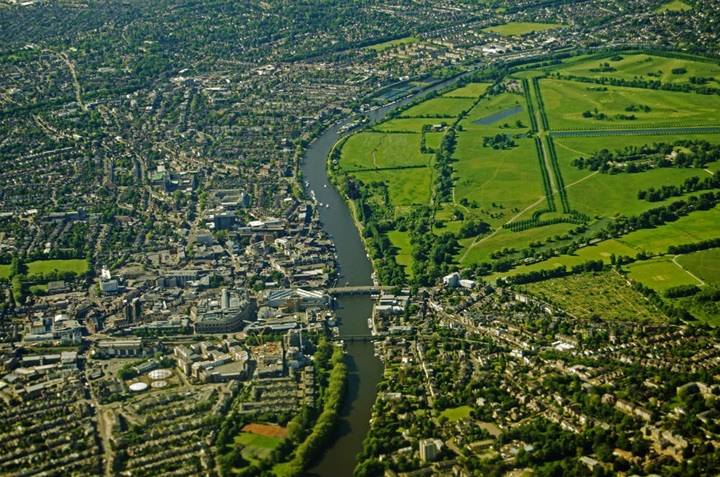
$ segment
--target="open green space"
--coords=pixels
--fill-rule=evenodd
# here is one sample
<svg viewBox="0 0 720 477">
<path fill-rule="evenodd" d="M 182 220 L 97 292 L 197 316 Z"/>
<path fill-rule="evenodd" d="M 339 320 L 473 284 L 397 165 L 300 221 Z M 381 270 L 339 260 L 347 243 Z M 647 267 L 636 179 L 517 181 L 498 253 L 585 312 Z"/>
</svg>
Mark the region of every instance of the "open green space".
<svg viewBox="0 0 720 477">
<path fill-rule="evenodd" d="M 692 8 L 691 6 L 679 0 L 675 0 L 665 4 L 656 9 L 654 13 L 661 13 L 667 11 L 682 11 L 691 10 Z"/>
<path fill-rule="evenodd" d="M 425 143 L 427 148 L 434 150 L 438 150 L 440 146 L 441 140 L 445 133 L 443 132 L 425 132 Z"/>
<path fill-rule="evenodd" d="M 412 246 L 410 243 L 410 236 L 405 232 L 401 232 L 396 230 L 388 231 L 388 237 L 393 245 L 396 249 L 395 254 L 396 252 L 395 258 L 398 264 L 404 266 L 406 275 L 412 277 Z"/>
<path fill-rule="evenodd" d="M 471 406 L 461 406 L 459 407 L 446 409 L 440 413 L 440 416 L 443 416 L 447 418 L 449 422 L 454 422 L 464 418 L 468 418 L 472 410 Z"/>
<path fill-rule="evenodd" d="M 374 181 L 384 182 L 389 189 L 390 202 L 392 206 L 428 205 L 431 195 L 431 172 L 429 168 L 417 168 L 415 169 L 406 169 L 375 171 L 366 171 L 353 173 L 357 180 L 367 183 Z"/>
<path fill-rule="evenodd" d="M 519 22 L 510 22 L 505 24 L 486 28 L 482 31 L 497 33 L 504 36 L 513 36 L 555 29 L 565 27 L 561 24 L 545 23 Z"/>
<path fill-rule="evenodd" d="M 676 261 L 691 273 L 708 283 L 718 286 L 720 286 L 720 249 L 712 249 L 710 250 L 700 251 L 677 257 Z"/>
<path fill-rule="evenodd" d="M 694 61 L 689 59 L 664 57 L 641 54 L 628 54 L 618 53 L 622 59 L 614 61 L 609 58 L 601 59 L 592 59 L 586 62 L 571 61 L 569 65 L 558 70 L 562 75 L 572 75 L 596 78 L 604 77 L 613 78 L 618 78 L 630 81 L 637 79 L 659 81 L 663 83 L 688 83 L 691 77 L 720 78 L 720 66 L 715 62 Z M 599 66 L 605 63 L 609 64 L 609 68 Z M 598 85 L 586 84 L 586 86 L 600 86 Z M 710 85 L 718 85 L 710 81 Z M 681 73 L 681 69 L 686 71 Z"/>
<path fill-rule="evenodd" d="M 550 128 L 556 130 L 592 129 L 652 128 L 703 126 L 720 122 L 720 96 L 655 90 L 614 86 L 603 86 L 607 91 L 597 91 L 597 85 L 556 79 L 541 79 L 540 85 Z M 638 108 L 638 111 L 628 111 L 627 108 Z M 593 117 L 583 117 L 589 113 Z M 641 109 L 646 106 L 650 109 Z"/>
<path fill-rule="evenodd" d="M 720 233 L 718 226 L 720 222 L 720 209 L 717 207 L 706 211 L 697 211 L 687 216 L 679 218 L 678 220 L 653 229 L 644 229 L 633 232 L 623 237 L 623 241 L 637 248 L 653 254 L 661 254 L 666 253 L 669 246 L 693 243 L 718 237 Z"/>
<path fill-rule="evenodd" d="M 598 317 L 609 320 L 629 320 L 635 322 L 654 322 L 663 321 L 662 314 L 657 310 L 638 292 L 633 290 L 622 276 L 614 272 L 608 272 L 581 274 L 548 280 L 523 286 L 524 290 L 558 307 L 576 318 L 583 319 Z"/>
<path fill-rule="evenodd" d="M 397 118 L 383 122 L 373 127 L 373 130 L 378 131 L 409 132 L 420 133 L 425 125 L 433 125 L 442 122 L 434 119 L 426 118 Z"/>
<path fill-rule="evenodd" d="M 629 277 L 656 291 L 662 291 L 672 287 L 684 285 L 700 285 L 700 283 L 683 269 L 672 261 L 672 257 L 666 256 L 662 256 L 646 260 L 634 262 L 626 266 Z"/>
<path fill-rule="evenodd" d="M 511 110 L 519 106 L 524 106 L 524 97 L 518 94 L 504 93 L 480 100 L 477 105 L 469 111 L 468 115 L 460 123 L 463 129 L 490 134 L 504 133 L 505 134 L 515 134 L 526 133 L 530 123 L 528 114 L 526 109 L 498 120 L 493 123 L 486 125 L 480 125 L 473 122 L 496 115 L 503 112 Z M 518 120 L 522 123 L 523 127 L 515 127 Z"/>
<path fill-rule="evenodd" d="M 28 275 L 43 274 L 54 271 L 61 272 L 73 272 L 79 275 L 88 271 L 89 267 L 87 260 L 77 259 L 71 259 L 69 260 L 46 260 L 31 262 L 27 264 L 28 270 Z"/>
<path fill-rule="evenodd" d="M 343 147 L 340 162 L 341 169 L 347 171 L 381 169 L 414 166 L 427 166 L 432 156 L 428 154 L 421 154 L 420 149 L 421 135 L 409 133 L 387 133 L 363 132 L 349 137 Z"/>
<path fill-rule="evenodd" d="M 576 265 L 580 265 L 589 260 L 601 260 L 605 263 L 610 264 L 612 256 L 618 257 L 623 256 L 628 256 L 633 257 L 637 254 L 636 250 L 621 242 L 616 240 L 608 240 L 581 248 L 571 255 L 561 255 L 544 261 L 517 267 L 507 272 L 496 273 L 487 277 L 487 281 L 494 282 L 500 278 L 533 272 L 543 270 L 551 270 L 563 265 L 568 269 Z"/>
<path fill-rule="evenodd" d="M 11 265 L 4 265 L 0 264 L 0 279 L 6 279 L 10 277 L 11 271 Z"/>
<path fill-rule="evenodd" d="M 236 444 L 239 444 L 243 446 L 242 453 L 243 457 L 251 461 L 260 461 L 266 459 L 275 448 L 281 443 L 283 439 L 274 437 L 263 436 L 246 432 L 242 432 L 234 438 Z"/>
<path fill-rule="evenodd" d="M 402 45 L 415 43 L 419 41 L 419 39 L 412 36 L 402 38 L 393 40 L 377 44 L 366 47 L 367 48 L 379 52 L 396 47 Z"/>
<path fill-rule="evenodd" d="M 475 102 L 475 98 L 467 98 L 441 97 L 430 99 L 410 108 L 403 112 L 401 116 L 408 117 L 449 118 L 453 118 L 470 109 Z"/>
<path fill-rule="evenodd" d="M 485 93 L 490 85 L 490 83 L 471 83 L 461 87 L 453 90 L 445 94 L 444 97 L 455 98 L 470 98 L 477 99 L 481 95 Z"/>
</svg>

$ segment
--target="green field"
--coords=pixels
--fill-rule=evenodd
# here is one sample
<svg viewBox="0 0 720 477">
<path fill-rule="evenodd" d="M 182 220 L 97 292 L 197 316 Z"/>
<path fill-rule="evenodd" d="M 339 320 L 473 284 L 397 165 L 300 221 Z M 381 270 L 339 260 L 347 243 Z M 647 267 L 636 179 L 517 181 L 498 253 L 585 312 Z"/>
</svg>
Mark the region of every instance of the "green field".
<svg viewBox="0 0 720 477">
<path fill-rule="evenodd" d="M 0 265 L 0 279 L 6 279 L 10 277 L 11 271 L 11 265 Z"/>
<path fill-rule="evenodd" d="M 265 436 L 244 432 L 242 432 L 234 438 L 236 444 L 244 445 L 242 452 L 243 457 L 251 462 L 255 461 L 255 462 L 263 460 L 270 456 L 270 453 L 281 443 L 283 439 L 279 438 Z"/>
<path fill-rule="evenodd" d="M 680 218 L 676 221 L 657 228 L 639 230 L 624 236 L 623 240 L 630 245 L 653 254 L 661 254 L 666 253 L 669 246 L 693 243 L 719 236 L 718 224 L 720 224 L 720 209 L 717 207 L 707 211 L 699 211 Z"/>
<path fill-rule="evenodd" d="M 635 262 L 626 266 L 629 277 L 657 291 L 662 291 L 672 287 L 683 285 L 700 285 L 700 283 L 679 266 L 673 262 L 671 257 L 663 256 L 648 260 Z"/>
<path fill-rule="evenodd" d="M 442 97 L 440 98 L 433 98 L 419 104 L 403 112 L 401 116 L 408 117 L 448 118 L 456 117 L 461 113 L 470 109 L 475 102 L 475 98 L 468 98 Z"/>
<path fill-rule="evenodd" d="M 424 205 L 428 204 L 431 196 L 431 172 L 429 168 L 419 168 L 417 169 L 406 169 L 365 172 L 357 172 L 352 175 L 358 179 L 366 183 L 377 181 L 383 182 L 388 186 L 389 190 L 390 202 L 392 206 L 401 206 Z"/>
<path fill-rule="evenodd" d="M 54 271 L 63 272 L 74 272 L 77 274 L 81 274 L 87 272 L 89 268 L 89 264 L 86 260 L 76 259 L 69 260 L 47 260 L 31 262 L 27 264 L 28 270 L 28 275 L 43 273 L 43 274 Z"/>
<path fill-rule="evenodd" d="M 664 320 L 661 313 L 652 306 L 640 293 L 633 290 L 623 277 L 613 272 L 605 272 L 594 274 L 583 274 L 548 280 L 523 286 L 524 290 L 547 301 L 579 319 L 598 317 L 609 320 L 629 320 L 635 322 L 649 321 L 656 322 Z"/>
<path fill-rule="evenodd" d="M 553 130 L 580 129 L 590 130 L 597 129 L 651 128 L 701 126 L 720 123 L 720 96 L 678 92 L 662 91 L 624 87 L 606 86 L 608 91 L 590 91 L 597 85 L 552 79 L 542 79 L 540 84 L 549 124 Z M 627 107 L 648 106 L 651 111 L 626 111 Z M 618 119 L 619 114 L 628 117 L 634 116 L 636 120 Z M 587 118 L 582 116 L 586 111 L 597 115 Z M 608 118 L 602 120 L 596 119 L 598 114 L 603 114 Z"/>
<path fill-rule="evenodd" d="M 445 94 L 444 97 L 455 98 L 471 98 L 476 99 L 480 96 L 485 93 L 490 85 L 489 83 L 471 83 L 465 86 L 455 89 Z"/>
<path fill-rule="evenodd" d="M 691 139 L 720 144 L 720 133 L 678 133 L 675 128 L 720 125 L 720 96 L 561 80 L 560 75 L 615 78 L 691 85 L 690 77 L 720 78 L 718 63 L 661 57 L 631 52 L 570 58 L 555 66 L 515 72 L 487 96 L 488 83 L 472 83 L 416 105 L 397 117 L 374 126 L 374 132 L 361 132 L 350 138 L 343 149 L 339 168 L 366 184 L 381 182 L 388 186 L 389 202 L 397 216 L 418 205 L 433 205 L 434 216 L 433 234 L 458 233 L 468 219 L 488 222 L 492 231 L 485 237 L 458 238 L 459 248 L 453 257 L 462 268 L 481 262 L 495 264 L 499 260 L 516 260 L 515 269 L 484 278 L 491 279 L 560 266 L 571 267 L 593 259 L 610 263 L 612 255 L 635 257 L 640 253 L 663 254 L 671 244 L 690 243 L 720 236 L 720 213 L 716 209 L 699 212 L 653 229 L 642 230 L 577 249 L 572 255 L 557 255 L 534 264 L 518 265 L 526 257 L 529 264 L 533 255 L 566 250 L 574 241 L 592 239 L 617 217 L 637 215 L 682 199 L 676 196 L 656 203 L 637 199 L 639 190 L 680 185 L 689 177 L 705 178 L 720 171 L 720 162 L 705 164 L 705 170 L 694 168 L 652 168 L 643 172 L 605 174 L 571 166 L 571 162 L 604 149 L 614 153 L 629 147 Z M 462 113 L 466 113 L 455 127 L 456 145 L 452 157 L 452 192 L 439 203 L 433 203 L 433 154 L 420 154 L 422 139 L 427 150 L 437 151 L 447 131 L 422 130 L 444 122 L 449 129 Z M 634 266 L 630 273 L 639 281 L 659 289 L 686 283 L 690 276 L 672 263 L 655 260 Z M 395 248 L 397 262 L 409 272 L 412 268 L 412 251 L 407 232 L 389 231 L 388 237 Z M 567 130 L 605 131 L 614 129 L 624 131 L 640 129 L 643 133 L 548 138 L 549 132 Z M 509 24 L 499 28 L 505 35 L 540 29 L 538 24 Z M 517 222 L 518 233 L 502 227 Z M 713 79 L 707 79 L 709 87 L 717 87 Z M 586 222 L 578 229 L 579 220 Z M 661 133 L 652 129 L 668 129 Z"/>
<path fill-rule="evenodd" d="M 420 133 L 424 126 L 437 124 L 443 122 L 436 119 L 424 118 L 396 118 L 379 124 L 373 127 L 373 130 L 378 131 L 409 132 Z"/>
<path fill-rule="evenodd" d="M 367 170 L 394 168 L 409 166 L 427 166 L 433 155 L 420 153 L 421 135 L 412 133 L 397 133 L 391 134 L 371 132 L 363 132 L 349 137 L 343 146 L 340 164 L 341 168 L 346 171 Z"/>
<path fill-rule="evenodd" d="M 419 39 L 415 37 L 410 36 L 408 37 L 402 38 L 381 43 L 369 46 L 366 48 L 379 52 L 396 47 L 402 45 L 415 43 L 419 41 Z"/>
<path fill-rule="evenodd" d="M 545 23 L 515 22 L 511 22 L 506 24 L 490 27 L 482 30 L 486 32 L 493 32 L 505 36 L 514 36 L 560 28 L 565 26 L 561 24 Z"/>
<path fill-rule="evenodd" d="M 443 416 L 447 418 L 449 422 L 454 422 L 464 418 L 468 418 L 472 410 L 471 406 L 461 406 L 456 408 L 446 409 L 440 413 L 440 416 Z"/>
<path fill-rule="evenodd" d="M 680 0 L 675 0 L 671 2 L 663 5 L 655 10 L 655 13 L 661 13 L 667 11 L 683 11 L 690 10 L 693 8 Z"/>
<path fill-rule="evenodd" d="M 720 249 L 713 249 L 711 250 L 701 251 L 677 257 L 676 261 L 691 273 L 708 283 L 718 286 L 720 286 Z"/>
<path fill-rule="evenodd" d="M 659 80 L 663 83 L 688 83 L 690 76 L 712 78 L 720 76 L 720 66 L 715 62 L 694 61 L 680 58 L 670 58 L 640 54 L 631 54 L 627 55 L 620 53 L 622 59 L 618 61 L 613 61 L 608 58 L 591 60 L 586 62 L 575 62 L 558 70 L 562 75 L 574 75 L 594 78 L 609 77 L 619 78 L 630 81 L 635 79 L 652 80 Z M 590 71 L 600 69 L 600 63 L 607 63 L 616 71 Z M 671 71 L 684 68 L 687 73 L 675 74 Z M 717 83 L 710 81 L 709 85 L 717 87 Z M 586 86 L 596 86 L 598 85 L 586 84 Z"/>
<path fill-rule="evenodd" d="M 520 266 L 507 272 L 496 273 L 487 277 L 488 281 L 494 282 L 501 277 L 506 277 L 543 270 L 551 270 L 560 266 L 564 266 L 569 269 L 573 266 L 582 264 L 587 261 L 592 260 L 602 260 L 607 264 L 611 263 L 611 257 L 613 254 L 617 257 L 622 256 L 628 256 L 633 257 L 637 254 L 636 250 L 616 240 L 607 240 L 594 245 L 581 248 L 571 255 L 563 255 L 551 258 L 545 261 L 527 265 Z"/>
</svg>

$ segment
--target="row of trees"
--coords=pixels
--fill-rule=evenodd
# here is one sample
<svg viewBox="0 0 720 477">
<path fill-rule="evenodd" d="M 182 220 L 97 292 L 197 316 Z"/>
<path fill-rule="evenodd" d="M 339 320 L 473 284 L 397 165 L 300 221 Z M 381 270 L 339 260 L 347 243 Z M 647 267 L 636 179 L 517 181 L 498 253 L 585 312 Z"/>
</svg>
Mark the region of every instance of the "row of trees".
<svg viewBox="0 0 720 477">
<path fill-rule="evenodd" d="M 657 202 L 672 197 L 678 197 L 687 193 L 720 188 L 720 176 L 714 175 L 707 177 L 703 180 L 696 176 L 688 178 L 679 186 L 673 185 L 666 185 L 662 186 L 658 189 L 651 187 L 646 190 L 640 190 L 637 195 L 638 199 L 650 202 Z"/>
</svg>

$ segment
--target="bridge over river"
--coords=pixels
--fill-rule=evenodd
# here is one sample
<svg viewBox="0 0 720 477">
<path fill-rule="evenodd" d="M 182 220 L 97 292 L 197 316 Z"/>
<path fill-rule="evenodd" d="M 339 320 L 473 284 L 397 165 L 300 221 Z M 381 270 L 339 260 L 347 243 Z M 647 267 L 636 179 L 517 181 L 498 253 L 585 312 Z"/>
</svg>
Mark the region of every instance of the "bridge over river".
<svg viewBox="0 0 720 477">
<path fill-rule="evenodd" d="M 336 287 L 328 289 L 328 294 L 333 296 L 354 295 L 369 295 L 378 294 L 378 295 L 382 292 L 389 291 L 395 287 L 387 286 L 346 286 L 344 287 Z"/>
</svg>

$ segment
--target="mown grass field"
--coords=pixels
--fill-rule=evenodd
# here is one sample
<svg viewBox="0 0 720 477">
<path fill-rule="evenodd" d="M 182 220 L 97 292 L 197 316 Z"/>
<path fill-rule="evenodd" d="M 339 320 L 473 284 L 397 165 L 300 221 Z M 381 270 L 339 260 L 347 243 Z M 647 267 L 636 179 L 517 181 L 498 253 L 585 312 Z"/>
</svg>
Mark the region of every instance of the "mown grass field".
<svg viewBox="0 0 720 477">
<path fill-rule="evenodd" d="M 683 127 L 700 126 L 720 123 L 720 95 L 702 95 L 692 92 L 686 93 L 611 86 L 606 86 L 608 91 L 593 91 L 598 85 L 553 79 L 543 79 L 539 82 L 550 128 L 555 130 L 578 129 L 609 129 Z M 584 112 L 595 114 L 603 114 L 608 118 L 602 120 L 592 117 L 583 117 Z M 650 111 L 626 111 L 626 107 L 634 107 L 648 106 Z M 634 116 L 636 120 L 618 119 L 617 115 Z"/>
<path fill-rule="evenodd" d="M 718 225 L 720 221 L 720 208 L 717 207 L 707 211 L 695 212 L 676 221 L 657 228 L 639 230 L 624 236 L 623 241 L 633 246 L 652 254 L 659 254 L 666 253 L 670 245 L 689 244 L 720 236 Z"/>
<path fill-rule="evenodd" d="M 459 407 L 446 409 L 440 413 L 440 416 L 443 416 L 447 418 L 449 422 L 455 422 L 463 418 L 469 417 L 472 410 L 471 406 L 461 406 Z"/>
<path fill-rule="evenodd" d="M 675 0 L 665 4 L 653 11 L 656 13 L 662 13 L 666 11 L 684 11 L 692 9 L 691 6 L 679 0 Z"/>
<path fill-rule="evenodd" d="M 713 249 L 711 250 L 700 251 L 677 257 L 676 261 L 693 274 L 697 276 L 707 283 L 712 284 L 716 286 L 720 286 L 720 249 Z"/>
<path fill-rule="evenodd" d="M 433 155 L 420 153 L 421 134 L 408 133 L 388 133 L 362 132 L 348 138 L 343 147 L 340 163 L 342 169 L 348 171 L 368 169 L 369 170 L 410 166 L 427 166 Z"/>
<path fill-rule="evenodd" d="M 482 31 L 497 33 L 504 36 L 514 36 L 521 35 L 533 32 L 537 32 L 560 28 L 565 26 L 561 24 L 545 23 L 517 22 L 512 22 L 505 24 L 486 28 Z"/>
<path fill-rule="evenodd" d="M 420 133 L 425 125 L 431 125 L 443 122 L 429 118 L 397 118 L 379 124 L 374 126 L 372 130 L 381 131 L 392 131 L 409 132 Z"/>
<path fill-rule="evenodd" d="M 235 443 L 245 446 L 243 447 L 242 454 L 245 459 L 256 462 L 268 458 L 273 449 L 274 449 L 284 440 L 280 438 L 264 436 L 246 432 L 242 432 L 234 438 Z"/>
<path fill-rule="evenodd" d="M 715 62 L 694 61 L 680 58 L 670 58 L 641 54 L 626 54 L 620 53 L 622 60 L 614 61 L 608 58 L 577 63 L 558 69 L 561 74 L 591 77 L 593 78 L 608 77 L 621 78 L 630 81 L 636 78 L 647 80 L 660 80 L 664 83 L 687 83 L 692 76 L 709 78 L 720 77 L 720 66 Z M 607 63 L 616 71 L 590 71 L 594 69 L 600 69 L 600 63 Z M 676 74 L 671 71 L 683 68 L 687 71 L 681 74 Z M 718 86 L 712 81 L 708 84 Z"/>
<path fill-rule="evenodd" d="M 631 288 L 624 278 L 613 272 L 576 275 L 544 281 L 522 286 L 525 290 L 549 302 L 575 317 L 582 319 L 597 317 L 609 320 L 625 320 L 637 322 L 654 322 L 665 321 L 663 315 L 645 300 L 643 296 Z"/>
<path fill-rule="evenodd" d="M 431 195 L 431 170 L 428 168 L 419 168 L 417 169 L 410 169 L 358 172 L 352 173 L 356 178 L 366 183 L 374 181 L 385 182 L 389 189 L 390 202 L 392 206 L 402 206 L 425 205 L 429 203 Z"/>
<path fill-rule="evenodd" d="M 633 257 L 637 254 L 636 250 L 616 240 L 607 240 L 594 245 L 581 248 L 571 255 L 563 255 L 551 258 L 545 261 L 517 267 L 507 272 L 496 273 L 486 278 L 493 283 L 499 278 L 506 277 L 543 270 L 551 270 L 560 266 L 564 266 L 569 269 L 573 266 L 582 264 L 589 260 L 602 260 L 606 263 L 611 263 L 611 257 L 613 254 L 617 257 L 622 256 L 628 256 Z"/>
<path fill-rule="evenodd" d="M 436 151 L 439 149 L 442 138 L 444 136 L 444 132 L 425 132 L 426 147 L 432 149 Z"/>
<path fill-rule="evenodd" d="M 379 52 L 396 47 L 402 45 L 415 43 L 419 41 L 419 39 L 415 37 L 410 36 L 402 38 L 381 43 L 372 45 L 365 48 Z"/>
<path fill-rule="evenodd" d="M 80 274 L 87 272 L 89 268 L 89 264 L 86 260 L 78 259 L 74 259 L 70 260 L 47 260 L 31 262 L 27 264 L 28 270 L 28 275 L 31 275 L 41 273 L 46 273 L 54 271 L 63 272 L 74 272 Z"/>
<path fill-rule="evenodd" d="M 444 97 L 453 98 L 469 98 L 476 99 L 480 96 L 485 93 L 490 85 L 490 83 L 470 83 L 463 87 L 455 89 L 443 95 Z"/>
<path fill-rule="evenodd" d="M 400 115 L 404 117 L 417 117 L 440 118 L 451 118 L 456 117 L 464 111 L 469 110 L 473 105 L 476 99 L 472 98 L 439 97 L 441 98 L 433 98 L 408 109 Z"/>
<path fill-rule="evenodd" d="M 628 276 L 648 287 L 660 292 L 672 287 L 683 285 L 701 285 L 698 281 L 672 261 L 672 257 L 666 256 L 653 258 L 649 260 L 639 261 L 629 264 L 625 267 L 628 272 Z"/>
<path fill-rule="evenodd" d="M 396 254 L 395 256 L 397 263 L 405 267 L 405 274 L 412 278 L 412 246 L 410 243 L 410 239 L 409 234 L 394 230 L 387 233 L 392 244 L 396 249 Z"/>
</svg>

